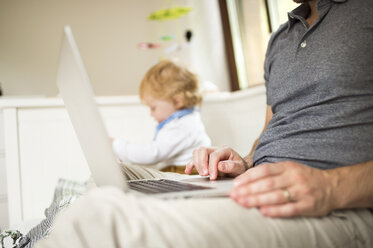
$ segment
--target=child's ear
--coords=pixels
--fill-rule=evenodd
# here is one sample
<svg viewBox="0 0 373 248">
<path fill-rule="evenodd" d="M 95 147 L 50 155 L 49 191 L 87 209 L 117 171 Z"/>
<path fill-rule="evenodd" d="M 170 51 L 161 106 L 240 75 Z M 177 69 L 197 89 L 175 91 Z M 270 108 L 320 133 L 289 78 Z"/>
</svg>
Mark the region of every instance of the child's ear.
<svg viewBox="0 0 373 248">
<path fill-rule="evenodd" d="M 183 100 L 182 96 L 180 95 L 177 95 L 173 96 L 173 102 L 176 109 L 180 109 L 182 108 L 184 103 Z"/>
</svg>

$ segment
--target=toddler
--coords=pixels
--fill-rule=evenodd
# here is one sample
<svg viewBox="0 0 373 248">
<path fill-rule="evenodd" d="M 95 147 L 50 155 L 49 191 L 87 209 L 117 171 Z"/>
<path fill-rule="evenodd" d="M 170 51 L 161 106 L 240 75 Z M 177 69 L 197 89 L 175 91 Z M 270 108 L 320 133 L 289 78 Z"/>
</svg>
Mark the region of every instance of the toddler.
<svg viewBox="0 0 373 248">
<path fill-rule="evenodd" d="M 156 164 L 158 169 L 168 172 L 173 172 L 184 173 L 186 163 L 191 160 L 193 150 L 201 146 L 210 146 L 211 142 L 206 132 L 198 110 L 196 107 L 202 102 L 202 97 L 198 91 L 198 82 L 196 76 L 186 69 L 168 60 L 163 60 L 148 70 L 143 79 L 140 86 L 140 100 L 149 107 L 151 115 L 158 123 L 153 140 L 150 144 L 131 144 L 122 139 L 117 138 L 113 140 L 113 149 L 115 154 L 122 162 L 126 163 L 146 165 L 152 165 Z"/>
</svg>

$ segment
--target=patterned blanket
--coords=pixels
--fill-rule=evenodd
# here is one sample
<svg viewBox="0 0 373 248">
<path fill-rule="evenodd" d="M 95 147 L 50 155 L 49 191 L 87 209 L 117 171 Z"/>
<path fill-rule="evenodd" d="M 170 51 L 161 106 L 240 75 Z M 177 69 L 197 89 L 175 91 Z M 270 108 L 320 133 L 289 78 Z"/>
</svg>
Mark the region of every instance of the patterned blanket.
<svg viewBox="0 0 373 248">
<path fill-rule="evenodd" d="M 2 248 L 6 248 L 10 247 L 15 248 L 31 248 L 39 239 L 48 235 L 51 226 L 55 216 L 62 209 L 70 205 L 80 196 L 86 191 L 87 182 L 81 183 L 74 181 L 63 179 L 59 179 L 56 188 L 55 188 L 53 200 L 51 204 L 45 211 L 45 219 L 41 221 L 38 225 L 33 228 L 25 235 L 21 233 L 17 230 L 7 230 L 0 234 L 0 244 Z"/>
</svg>

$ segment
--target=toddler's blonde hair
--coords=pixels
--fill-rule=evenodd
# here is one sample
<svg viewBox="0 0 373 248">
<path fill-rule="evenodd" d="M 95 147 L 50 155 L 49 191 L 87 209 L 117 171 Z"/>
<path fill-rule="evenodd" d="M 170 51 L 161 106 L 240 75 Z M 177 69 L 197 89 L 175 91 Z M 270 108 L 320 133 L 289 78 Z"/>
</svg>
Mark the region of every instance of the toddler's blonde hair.
<svg viewBox="0 0 373 248">
<path fill-rule="evenodd" d="M 143 101 L 145 95 L 150 95 L 155 98 L 172 102 L 175 96 L 180 97 L 182 102 L 180 109 L 189 108 L 198 105 L 202 102 L 202 96 L 198 90 L 198 81 L 197 76 L 185 68 L 169 60 L 162 60 L 147 71 L 140 85 L 140 97 Z"/>
</svg>

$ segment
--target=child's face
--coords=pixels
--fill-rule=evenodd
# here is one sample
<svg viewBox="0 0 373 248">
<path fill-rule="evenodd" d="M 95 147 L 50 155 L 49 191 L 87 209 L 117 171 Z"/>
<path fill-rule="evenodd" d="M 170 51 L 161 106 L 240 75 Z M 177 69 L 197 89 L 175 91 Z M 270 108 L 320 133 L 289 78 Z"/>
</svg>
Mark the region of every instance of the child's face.
<svg viewBox="0 0 373 248">
<path fill-rule="evenodd" d="M 178 110 L 174 104 L 173 102 L 164 100 L 156 99 L 149 95 L 145 95 L 144 97 L 144 101 L 146 105 L 150 108 L 151 116 L 159 123 L 163 121 L 169 117 L 172 114 Z"/>
</svg>

